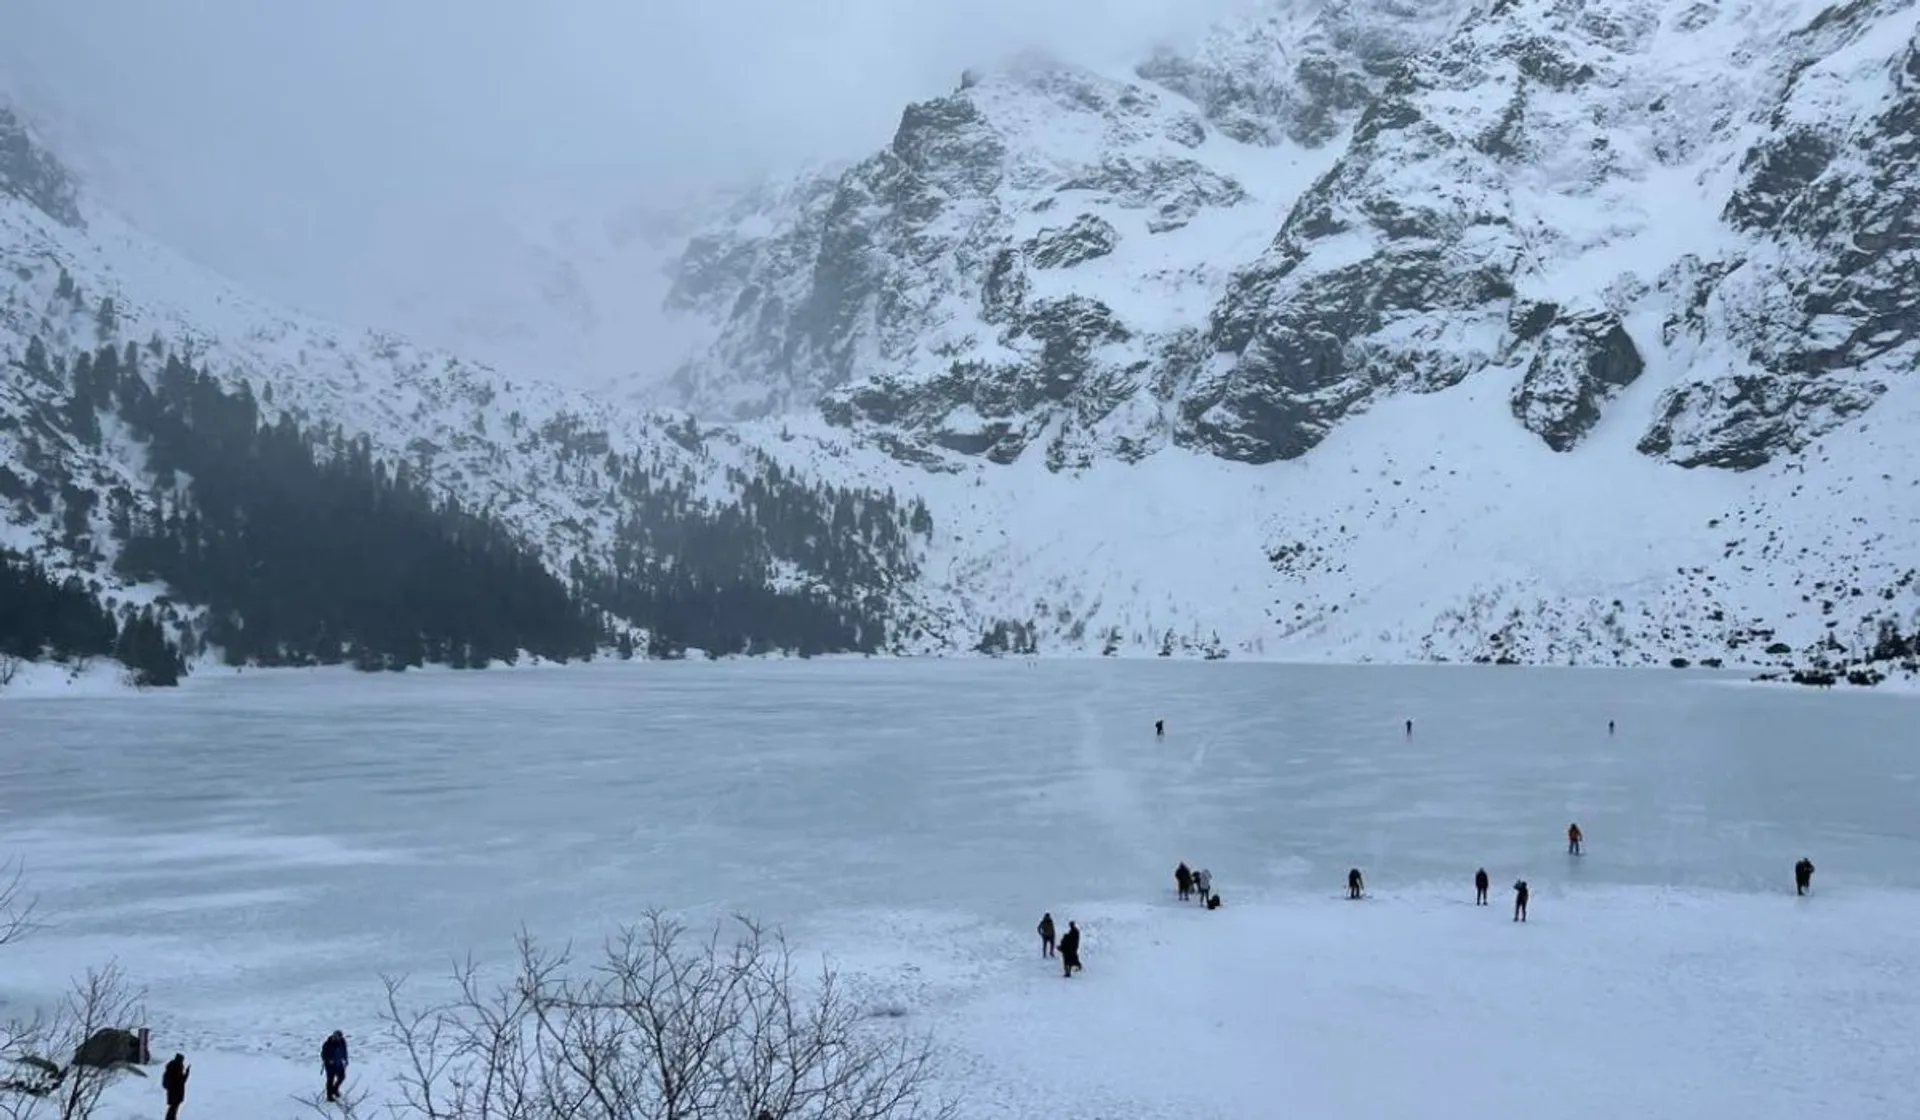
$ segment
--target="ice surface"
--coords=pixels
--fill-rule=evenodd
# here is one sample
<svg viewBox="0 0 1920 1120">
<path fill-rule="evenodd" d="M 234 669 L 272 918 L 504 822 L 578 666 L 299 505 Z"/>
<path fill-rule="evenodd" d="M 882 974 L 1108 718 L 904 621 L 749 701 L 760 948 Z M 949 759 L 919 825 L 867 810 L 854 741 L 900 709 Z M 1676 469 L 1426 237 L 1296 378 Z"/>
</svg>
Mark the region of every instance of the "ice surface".
<svg viewBox="0 0 1920 1120">
<path fill-rule="evenodd" d="M 166 694 L 0 704 L 0 853 L 20 855 L 53 928 L 1 952 L 0 999 L 16 1008 L 53 993 L 66 973 L 115 955 L 148 990 L 157 1051 L 186 1050 L 195 1065 L 193 1116 L 292 1116 L 326 1029 L 347 1028 L 367 1084 L 383 1076 L 375 1012 L 381 973 L 438 974 L 455 953 L 498 956 L 518 928 L 589 939 L 655 905 L 712 917 L 739 908 L 784 924 L 804 950 L 830 952 L 870 998 L 903 1006 L 949 1048 L 955 1084 L 975 1117 L 1448 1116 L 1522 1108 L 1564 1116 L 1913 1116 L 1920 1096 L 1904 1051 L 1920 1022 L 1920 825 L 1912 698 L 1725 687 L 1708 674 L 1601 670 L 1295 667 L 1231 663 L 822 661 L 605 665 L 482 674 L 245 673 Z M 1088 972 L 1068 983 L 1036 959 L 1031 929 L 1042 909 L 1083 925 Z M 1211 914 L 1172 901 L 1170 869 L 1179 858 L 1212 870 L 1227 907 Z M 116 1089 L 116 1116 L 154 1115 L 151 1083 Z M 1524 875 L 1534 887 L 1533 921 L 1509 922 L 1507 885 Z M 1789 866 L 1804 853 L 1819 866 L 1812 900 L 1792 897 Z M 1371 902 L 1339 900 L 1346 867 L 1365 869 Z M 1468 906 L 1473 869 L 1493 873 L 1494 907 Z M 1587 832 L 1588 855 L 1568 858 L 1561 836 L 1572 819 Z"/>
</svg>

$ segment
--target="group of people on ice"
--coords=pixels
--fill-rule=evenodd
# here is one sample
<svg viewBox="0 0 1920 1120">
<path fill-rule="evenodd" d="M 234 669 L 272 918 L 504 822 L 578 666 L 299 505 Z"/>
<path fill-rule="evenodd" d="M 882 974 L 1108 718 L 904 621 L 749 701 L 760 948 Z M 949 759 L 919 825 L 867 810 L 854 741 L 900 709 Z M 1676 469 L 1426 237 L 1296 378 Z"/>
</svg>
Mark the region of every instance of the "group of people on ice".
<svg viewBox="0 0 1920 1120">
<path fill-rule="evenodd" d="M 344 1033 L 336 1029 L 323 1042 L 320 1054 L 325 1080 L 324 1096 L 327 1102 L 338 1102 L 348 1066 L 348 1047 Z M 176 1053 L 163 1069 L 161 1085 L 167 1104 L 165 1120 L 178 1120 L 180 1108 L 183 1104 L 191 1069 L 182 1053 Z"/>
<path fill-rule="evenodd" d="M 1066 933 L 1059 936 L 1056 944 L 1056 928 L 1051 912 L 1046 912 L 1042 917 L 1037 927 L 1041 942 L 1042 959 L 1057 957 L 1061 962 L 1064 977 L 1069 978 L 1083 967 L 1079 957 L 1080 933 L 1076 923 L 1070 919 Z"/>
<path fill-rule="evenodd" d="M 1525 922 L 1530 889 L 1524 878 L 1516 881 L 1513 887 L 1515 898 L 1514 921 Z M 1475 906 L 1489 905 L 1490 876 L 1484 867 L 1474 873 Z M 1361 872 L 1357 867 L 1348 871 L 1348 898 L 1356 900 L 1364 898 L 1364 880 Z"/>
<path fill-rule="evenodd" d="M 1178 899 L 1184 901 L 1197 898 L 1207 910 L 1219 909 L 1222 903 L 1219 895 L 1213 889 L 1212 873 L 1208 869 L 1191 870 L 1183 860 L 1176 867 L 1174 875 Z"/>
<path fill-rule="evenodd" d="M 1037 928 L 1043 958 L 1059 958 L 1065 978 L 1082 969 L 1079 954 L 1080 932 L 1076 924 L 1070 920 L 1066 933 L 1057 938 L 1054 920 L 1050 912 L 1043 915 Z M 1177 897 L 1183 901 L 1198 899 L 1207 910 L 1219 909 L 1222 904 L 1219 894 L 1213 890 L 1212 873 L 1204 868 L 1194 871 L 1183 859 L 1175 868 L 1174 875 Z M 1513 921 L 1523 923 L 1527 920 L 1531 890 L 1527 880 L 1516 879 L 1512 887 L 1514 898 Z M 1809 890 L 1814 867 L 1810 860 L 1803 857 L 1793 866 L 1796 894 L 1804 896 Z M 1489 906 L 1490 875 L 1483 866 L 1476 870 L 1473 879 L 1476 906 Z M 1584 834 L 1577 822 L 1568 824 L 1566 832 L 1568 854 L 1584 855 Z M 1365 897 L 1364 876 L 1358 867 L 1349 869 L 1347 877 L 1348 899 L 1357 900 Z M 1155 720 L 1154 727 L 1156 738 L 1165 738 L 1165 720 Z M 1405 720 L 1405 732 L 1410 737 L 1413 732 L 1413 720 Z M 1608 733 L 1614 733 L 1614 721 L 1608 720 Z"/>
</svg>

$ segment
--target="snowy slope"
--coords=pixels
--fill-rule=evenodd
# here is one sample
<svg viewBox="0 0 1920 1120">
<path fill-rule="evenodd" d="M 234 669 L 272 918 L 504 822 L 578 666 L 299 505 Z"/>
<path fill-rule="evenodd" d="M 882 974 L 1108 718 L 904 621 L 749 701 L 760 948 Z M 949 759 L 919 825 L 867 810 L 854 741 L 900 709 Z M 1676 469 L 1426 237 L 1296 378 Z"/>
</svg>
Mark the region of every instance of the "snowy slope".
<svg viewBox="0 0 1920 1120">
<path fill-rule="evenodd" d="M 1308 457 L 1256 467 L 1174 448 L 1134 464 L 1110 461 L 1071 475 L 1047 470 L 1037 456 L 1008 467 L 969 463 L 920 483 L 938 529 L 925 571 L 943 587 L 951 644 L 963 645 L 999 619 L 1033 626 L 1039 652 L 1101 653 L 1117 630 L 1116 654 L 1208 652 L 1313 660 L 1485 659 L 1560 664 L 1665 664 L 1673 657 L 1766 665 L 1800 657 L 1832 635 L 1834 661 L 1871 644 L 1879 619 L 1894 619 L 1907 635 L 1920 630 L 1920 477 L 1905 436 L 1920 425 L 1920 385 L 1902 384 L 1871 415 L 1817 441 L 1801 459 L 1740 473 L 1685 470 L 1638 453 L 1632 427 L 1606 422 L 1576 451 L 1556 455 L 1518 426 L 1476 423 L 1513 388 L 1512 378 L 1386 402 L 1337 431 Z M 817 467 L 879 482 L 899 476 L 889 456 L 823 426 L 815 434 L 839 465 Z M 799 439 L 777 446 L 818 465 L 821 448 Z"/>
</svg>

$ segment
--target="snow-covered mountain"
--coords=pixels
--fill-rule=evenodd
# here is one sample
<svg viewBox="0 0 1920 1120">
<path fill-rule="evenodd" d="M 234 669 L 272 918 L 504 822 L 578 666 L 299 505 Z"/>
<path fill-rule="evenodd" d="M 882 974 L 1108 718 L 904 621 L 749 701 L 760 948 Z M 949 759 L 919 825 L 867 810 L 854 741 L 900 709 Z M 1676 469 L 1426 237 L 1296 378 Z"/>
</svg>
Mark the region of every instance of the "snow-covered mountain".
<svg viewBox="0 0 1920 1120">
<path fill-rule="evenodd" d="M 1036 489 L 1070 496 L 977 565 L 1001 578 L 1001 609 L 1023 618 L 1035 598 L 1200 618 L 1202 629 L 1310 649 L 1580 661 L 1638 647 L 1694 657 L 1846 634 L 1876 612 L 1912 617 L 1911 550 L 1920 500 L 1899 436 L 1911 431 L 1920 347 L 1920 165 L 1920 9 L 1913 3 L 1502 0 L 1446 4 L 1369 0 L 1337 5 L 1282 2 L 1119 75 L 1030 58 L 969 76 L 949 96 L 907 108 L 890 146 L 848 169 L 782 184 L 709 225 L 681 257 L 673 305 L 712 322 L 713 342 L 678 372 L 679 402 L 714 417 L 757 417 L 810 406 L 850 438 L 932 471 L 956 470 L 1010 496 L 997 515 L 1019 519 Z M 1045 597 L 1021 589 L 1050 569 Z"/>
<path fill-rule="evenodd" d="M 1646 452 L 1683 465 L 1755 466 L 1861 411 L 1914 361 L 1911 246 L 1898 233 L 1910 187 L 1914 5 L 1572 3 L 1548 0 L 1446 5 L 1374 0 L 1330 7 L 1282 4 L 1264 19 L 1223 29 L 1195 56 L 1160 55 L 1118 78 L 1033 60 L 972 76 L 949 96 L 908 108 L 890 147 L 845 172 L 789 185 L 698 235 L 681 262 L 674 304 L 718 319 L 716 342 L 679 372 L 684 403 L 706 412 L 745 417 L 816 401 L 840 424 L 881 428 L 910 442 L 1006 461 L 1043 436 L 1055 468 L 1176 445 L 1253 463 L 1300 457 L 1346 418 L 1388 395 L 1444 389 L 1476 376 L 1512 375 L 1511 414 L 1556 451 L 1574 447 L 1620 391 L 1647 375 L 1663 389 L 1643 423 Z"/>
<path fill-rule="evenodd" d="M 1118 74 L 1033 56 L 970 72 L 950 95 L 908 107 L 887 147 L 847 166 L 811 169 L 729 198 L 677 252 L 665 304 L 690 355 L 672 379 L 673 402 L 705 418 L 704 429 L 546 387 L 387 338 L 360 335 L 257 304 L 85 205 L 27 140 L 0 149 L 0 254 L 10 271 L 5 350 L 16 363 L 30 334 L 88 329 L 47 315 L 61 268 L 86 293 L 113 293 L 127 338 L 157 332 L 269 380 L 278 400 L 430 462 L 435 480 L 502 511 L 555 562 L 612 549 L 619 501 L 567 443 L 644 453 L 723 500 L 741 493 L 740 470 L 771 470 L 925 502 L 933 527 L 883 582 L 898 648 L 1663 664 L 1672 659 L 1765 663 L 1874 646 L 1885 624 L 1920 631 L 1920 474 L 1909 449 L 1920 424 L 1920 7 L 1913 1 L 1450 0 L 1275 1 Z M 98 470 L 132 470 L 104 452 Z"/>
<path fill-rule="evenodd" d="M 351 330 L 263 303 L 164 248 L 96 204 L 11 112 L 0 108 L 0 499 L 0 545 L 84 579 L 104 600 L 123 605 L 166 595 L 170 588 L 134 585 L 116 566 L 120 537 L 112 510 L 134 518 L 182 509 L 188 481 L 151 468 L 149 448 L 81 385 L 80 363 L 106 347 L 153 377 L 168 356 L 184 356 L 228 389 L 256 400 L 265 419 L 285 416 L 312 432 L 335 432 L 448 497 L 500 520 L 563 578 L 578 584 L 587 569 L 664 568 L 700 584 L 731 580 L 741 564 L 770 566 L 785 588 L 819 594 L 853 613 L 892 619 L 891 633 L 867 637 L 884 648 L 913 641 L 915 563 L 904 526 L 914 517 L 910 499 L 840 487 L 784 464 L 726 430 L 700 427 L 684 416 L 638 413 L 531 378 L 520 378 L 379 332 Z M 690 537 L 726 554 L 691 556 L 680 550 Z M 175 619 L 187 630 L 195 621 L 190 608 Z"/>
</svg>

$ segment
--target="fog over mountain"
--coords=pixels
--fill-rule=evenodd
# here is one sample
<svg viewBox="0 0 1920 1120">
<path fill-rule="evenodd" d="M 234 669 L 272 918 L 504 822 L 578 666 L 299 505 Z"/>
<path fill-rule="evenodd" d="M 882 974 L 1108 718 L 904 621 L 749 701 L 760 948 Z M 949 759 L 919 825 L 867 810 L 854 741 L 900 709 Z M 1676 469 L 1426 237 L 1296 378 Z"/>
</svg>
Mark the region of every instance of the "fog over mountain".
<svg viewBox="0 0 1920 1120">
<path fill-rule="evenodd" d="M 596 0 L 553 6 L 486 0 L 343 0 L 315 6 L 212 0 L 170 6 L 134 0 L 11 0 L 0 9 L 0 95 L 19 105 L 98 195 L 152 235 L 263 294 L 327 316 L 382 325 L 495 362 L 552 361 L 546 374 L 592 384 L 642 368 L 664 284 L 636 213 L 671 208 L 795 163 L 856 156 L 886 141 L 904 102 L 944 93 L 965 66 L 1035 47 L 1087 62 L 1132 60 L 1153 43 L 1201 29 L 1209 5 L 1160 0 L 658 0 L 638 4 Z"/>
</svg>

